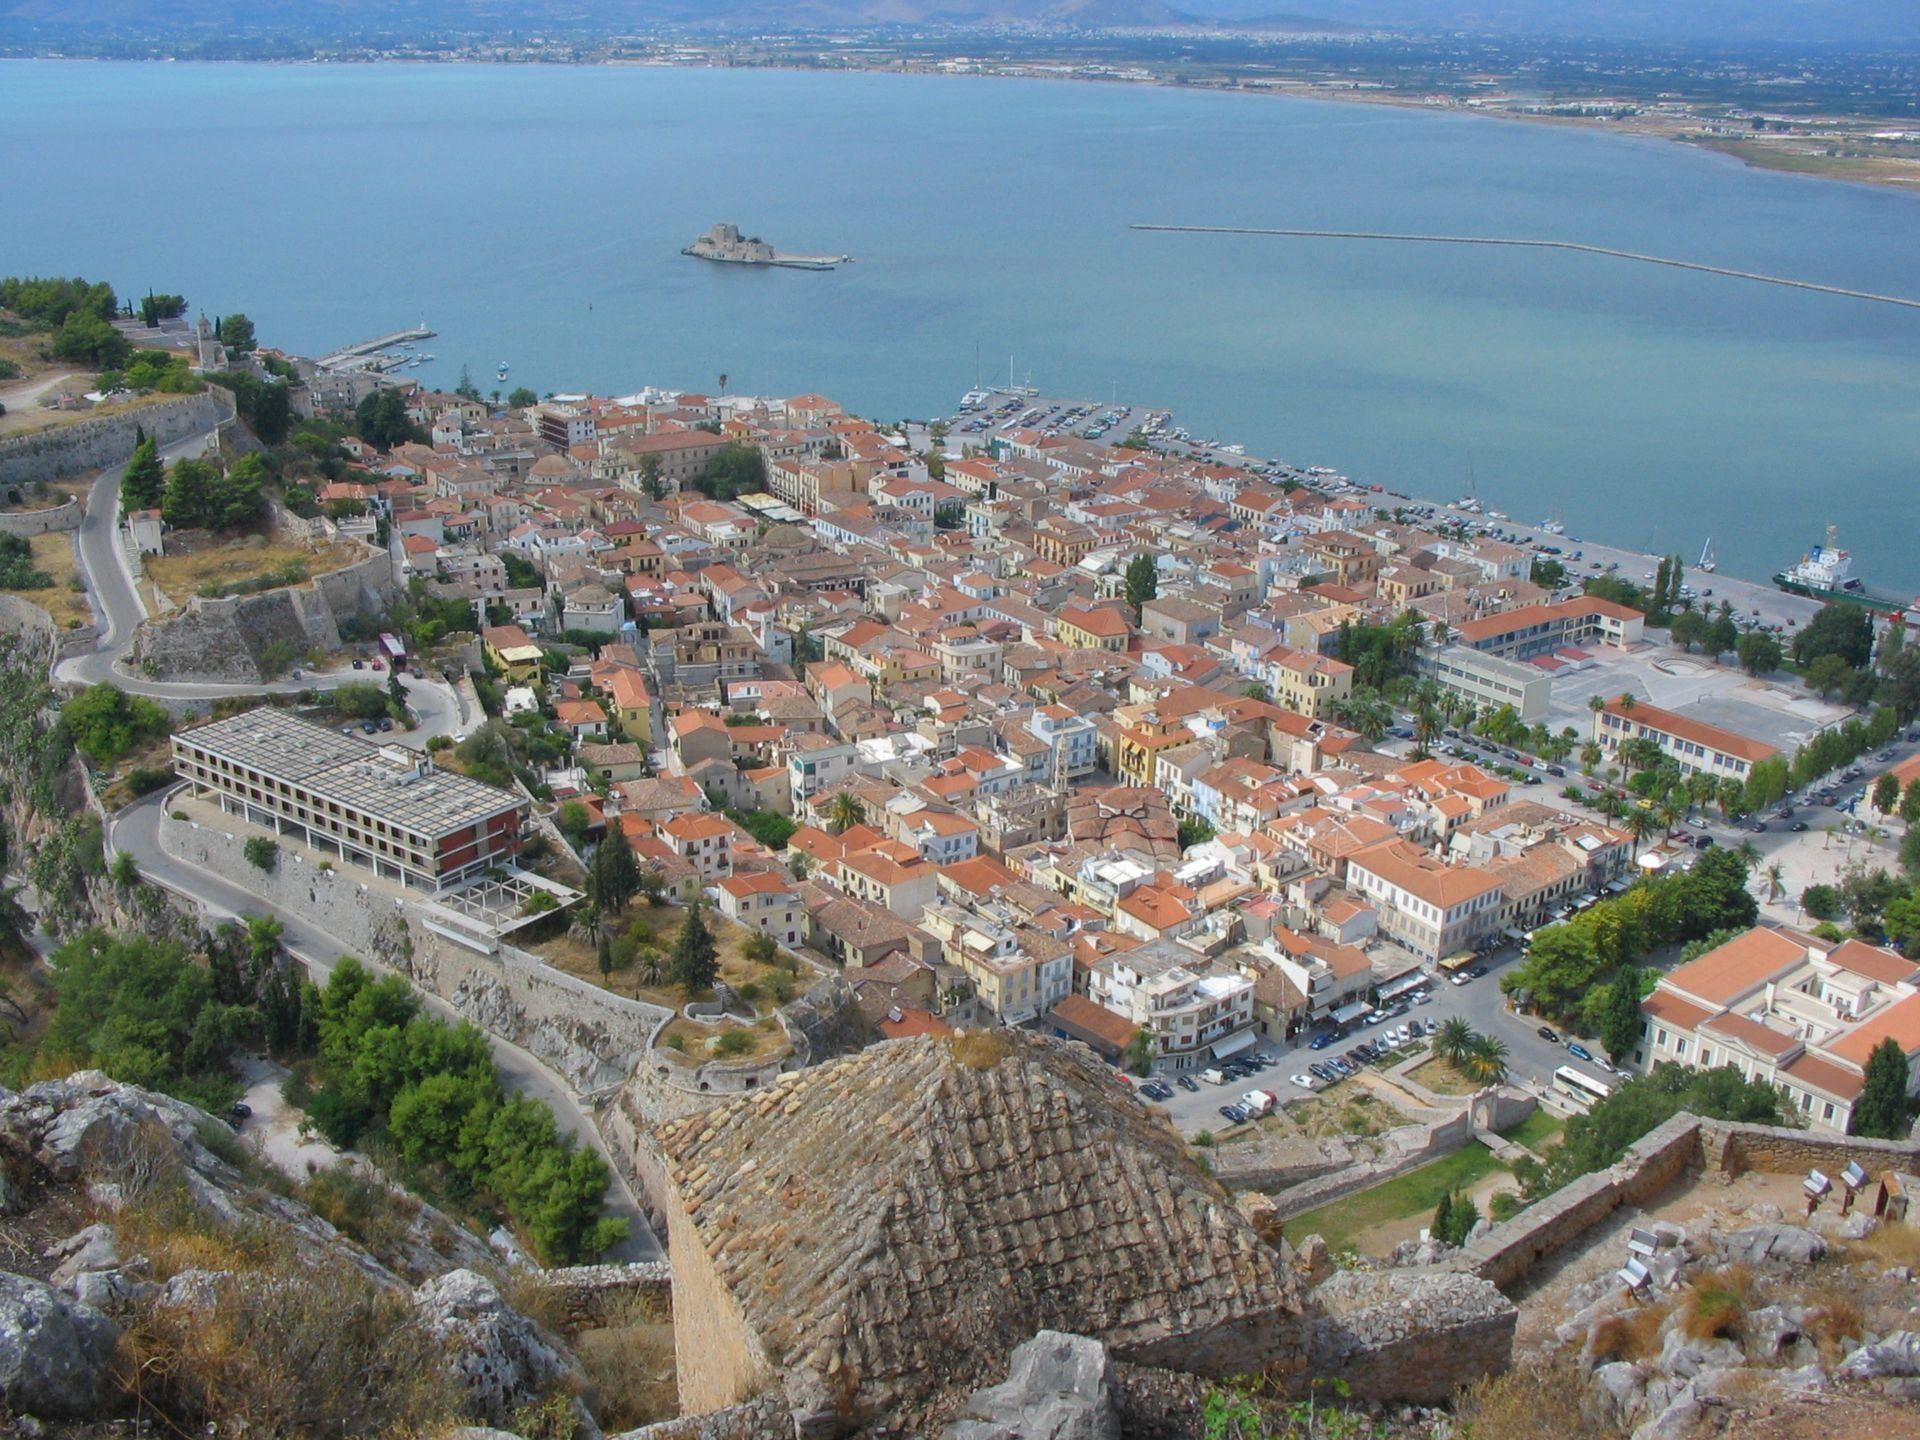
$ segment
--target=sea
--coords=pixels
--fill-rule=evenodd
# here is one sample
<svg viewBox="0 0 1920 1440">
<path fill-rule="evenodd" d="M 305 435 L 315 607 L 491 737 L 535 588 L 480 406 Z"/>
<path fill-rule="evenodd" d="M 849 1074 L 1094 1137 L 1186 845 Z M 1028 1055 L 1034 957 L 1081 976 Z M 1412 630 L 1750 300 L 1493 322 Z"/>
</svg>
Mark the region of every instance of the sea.
<svg viewBox="0 0 1920 1440">
<path fill-rule="evenodd" d="M 210 314 L 244 310 L 268 341 L 310 354 L 424 321 L 436 332 L 421 379 L 511 386 L 621 394 L 648 384 L 766 394 L 818 391 L 882 421 L 950 413 L 965 389 L 1009 378 L 1056 395 L 1167 406 L 1192 434 L 1441 500 L 1468 492 L 1521 521 L 1563 520 L 1570 534 L 1694 557 L 1710 541 L 1725 572 L 1765 578 L 1836 526 L 1870 584 L 1920 591 L 1920 311 L 1569 252 L 1133 231 L 1134 222 L 1421 232 L 1570 240 L 1888 294 L 1920 297 L 1920 195 L 1777 173 L 1667 142 L 1437 111 L 1140 85 L 769 70 L 467 65 L 215 65 L 0 61 L 0 273 L 62 273 L 109 279 L 123 295 L 176 291 Z M 857 262 L 826 273 L 713 266 L 678 251 L 722 219 L 785 250 L 853 254 Z"/>
</svg>

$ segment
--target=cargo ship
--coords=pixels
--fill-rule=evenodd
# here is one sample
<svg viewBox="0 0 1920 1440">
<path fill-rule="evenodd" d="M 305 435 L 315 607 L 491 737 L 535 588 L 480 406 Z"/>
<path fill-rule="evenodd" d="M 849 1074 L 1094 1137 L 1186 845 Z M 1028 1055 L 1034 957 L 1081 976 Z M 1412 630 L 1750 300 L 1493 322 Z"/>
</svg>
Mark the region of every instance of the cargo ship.
<svg viewBox="0 0 1920 1440">
<path fill-rule="evenodd" d="M 1890 615 L 1904 615 L 1909 609 L 1920 608 L 1920 600 L 1912 601 L 1869 589 L 1863 582 L 1851 575 L 1852 553 L 1837 544 L 1837 528 L 1829 525 L 1825 544 L 1818 544 L 1795 565 L 1772 576 L 1773 583 L 1784 591 L 1817 600 L 1852 604 Z"/>
</svg>

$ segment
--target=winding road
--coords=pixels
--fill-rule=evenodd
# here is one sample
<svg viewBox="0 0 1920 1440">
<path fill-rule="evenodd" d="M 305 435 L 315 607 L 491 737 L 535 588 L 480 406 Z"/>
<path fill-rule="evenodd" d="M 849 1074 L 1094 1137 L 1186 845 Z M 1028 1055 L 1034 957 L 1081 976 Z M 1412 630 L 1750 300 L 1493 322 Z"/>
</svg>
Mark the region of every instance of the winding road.
<svg viewBox="0 0 1920 1440">
<path fill-rule="evenodd" d="M 74 685 L 112 682 L 128 693 L 192 704 L 226 696 L 325 690 L 354 680 L 384 682 L 384 672 L 344 669 L 270 683 L 164 681 L 133 674 L 119 666 L 146 614 L 117 534 L 123 466 L 103 472 L 89 493 L 87 511 L 77 536 L 79 567 L 105 629 L 94 652 L 60 661 L 53 669 L 54 680 Z M 323 983 L 338 959 L 355 948 L 297 916 L 271 909 L 252 893 L 221 876 L 170 856 L 159 844 L 158 825 L 170 790 L 136 802 L 110 819 L 105 836 L 110 851 L 131 854 L 144 879 L 197 903 L 209 916 L 241 918 L 270 911 L 283 924 L 283 948 L 307 965 L 316 983 Z M 606 1263 L 661 1260 L 662 1249 L 593 1121 L 564 1082 L 528 1051 L 484 1030 L 504 1086 L 548 1105 L 562 1130 L 603 1155 L 612 1177 L 604 1202 L 609 1213 L 629 1220 L 629 1238 L 600 1257 Z M 413 730 L 387 738 L 421 748 L 435 735 L 461 733 L 468 722 L 461 699 L 446 682 L 401 677 L 417 725 Z M 164 448 L 166 459 L 200 454 L 215 433 L 209 429 Z M 455 1024 L 465 1019 L 445 1001 L 415 986 L 427 1010 Z"/>
</svg>

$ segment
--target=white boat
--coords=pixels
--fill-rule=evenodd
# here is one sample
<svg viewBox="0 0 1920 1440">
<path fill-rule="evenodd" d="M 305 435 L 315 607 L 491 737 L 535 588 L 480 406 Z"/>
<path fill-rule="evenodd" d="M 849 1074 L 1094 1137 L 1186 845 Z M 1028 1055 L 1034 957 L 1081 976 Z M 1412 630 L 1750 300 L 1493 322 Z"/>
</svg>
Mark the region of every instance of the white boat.
<svg viewBox="0 0 1920 1440">
<path fill-rule="evenodd" d="M 496 372 L 499 380 L 503 381 L 507 378 L 510 368 L 507 362 L 501 361 Z"/>
<path fill-rule="evenodd" d="M 1712 554 L 1712 542 L 1710 536 L 1704 546 L 1695 568 L 1703 573 L 1712 574 L 1717 570 L 1717 561 Z"/>
<path fill-rule="evenodd" d="M 1561 521 L 1551 519 L 1542 522 L 1539 528 L 1543 534 L 1558 535 L 1564 533 L 1565 526 Z"/>
</svg>

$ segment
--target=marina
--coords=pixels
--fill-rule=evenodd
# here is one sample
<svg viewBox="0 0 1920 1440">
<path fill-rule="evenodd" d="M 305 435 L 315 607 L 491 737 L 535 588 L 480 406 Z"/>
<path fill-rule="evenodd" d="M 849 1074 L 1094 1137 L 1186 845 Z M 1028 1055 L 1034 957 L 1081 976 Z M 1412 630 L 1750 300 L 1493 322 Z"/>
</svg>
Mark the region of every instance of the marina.
<svg viewBox="0 0 1920 1440">
<path fill-rule="evenodd" d="M 316 363 L 322 368 L 336 371 L 369 370 L 387 371 L 396 368 L 412 359 L 424 362 L 435 358 L 429 355 L 413 357 L 408 354 L 413 343 L 435 337 L 435 333 L 422 322 L 420 326 L 390 333 L 343 347 L 321 357 Z"/>
</svg>

